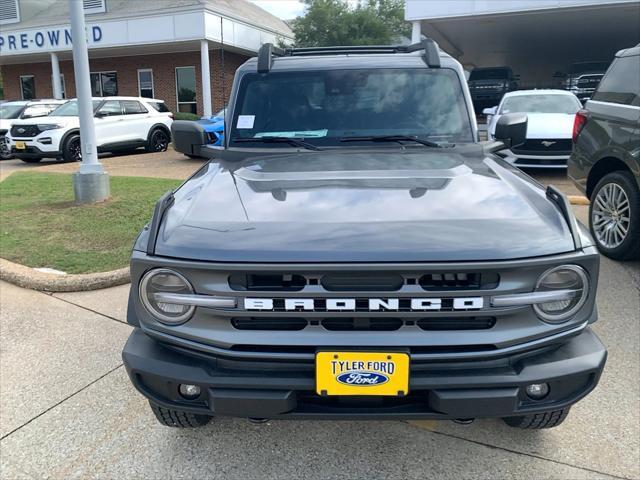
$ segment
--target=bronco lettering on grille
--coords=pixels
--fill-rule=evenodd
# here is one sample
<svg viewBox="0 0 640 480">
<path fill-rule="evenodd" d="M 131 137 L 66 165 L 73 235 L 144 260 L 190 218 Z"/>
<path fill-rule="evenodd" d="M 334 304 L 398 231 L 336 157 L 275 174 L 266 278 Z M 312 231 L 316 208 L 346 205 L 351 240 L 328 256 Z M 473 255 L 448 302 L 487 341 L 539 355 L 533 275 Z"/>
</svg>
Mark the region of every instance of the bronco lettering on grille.
<svg viewBox="0 0 640 480">
<path fill-rule="evenodd" d="M 400 298 L 371 298 L 366 300 L 366 307 L 357 308 L 357 298 L 334 298 L 322 299 L 300 298 L 286 298 L 281 300 L 282 310 L 289 311 L 349 311 L 359 309 L 364 309 L 370 311 L 401 311 Z M 437 298 L 418 298 L 404 299 L 410 302 L 407 309 L 419 311 L 437 311 L 443 309 L 443 304 L 447 302 L 452 310 L 475 310 L 483 308 L 484 302 L 482 297 L 458 297 L 449 299 Z M 263 298 L 244 298 L 244 309 L 249 310 L 267 311 L 276 309 L 275 301 L 279 299 Z"/>
</svg>

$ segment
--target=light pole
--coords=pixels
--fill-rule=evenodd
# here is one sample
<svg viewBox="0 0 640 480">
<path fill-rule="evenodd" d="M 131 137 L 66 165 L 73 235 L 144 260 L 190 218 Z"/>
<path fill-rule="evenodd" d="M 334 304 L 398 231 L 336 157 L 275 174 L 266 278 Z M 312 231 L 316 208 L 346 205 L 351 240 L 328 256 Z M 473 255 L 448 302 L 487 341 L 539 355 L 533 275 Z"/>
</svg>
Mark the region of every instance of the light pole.
<svg viewBox="0 0 640 480">
<path fill-rule="evenodd" d="M 84 16 L 83 0 L 69 0 L 69 4 L 73 50 L 74 73 L 76 88 L 80 128 L 82 161 L 78 172 L 73 174 L 73 183 L 76 203 L 88 203 L 102 201 L 110 197 L 109 178 L 102 165 L 98 160 L 90 80 L 90 74 Z"/>
</svg>

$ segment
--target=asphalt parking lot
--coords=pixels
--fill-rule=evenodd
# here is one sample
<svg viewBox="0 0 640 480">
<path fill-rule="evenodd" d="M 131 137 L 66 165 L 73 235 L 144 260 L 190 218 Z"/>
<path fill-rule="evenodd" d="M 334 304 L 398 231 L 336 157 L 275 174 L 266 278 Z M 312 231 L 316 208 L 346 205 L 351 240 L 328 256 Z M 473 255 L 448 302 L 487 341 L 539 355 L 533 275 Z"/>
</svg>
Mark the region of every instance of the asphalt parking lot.
<svg viewBox="0 0 640 480">
<path fill-rule="evenodd" d="M 610 351 L 607 366 L 597 390 L 575 406 L 564 425 L 547 431 L 523 431 L 509 428 L 497 420 L 479 420 L 467 428 L 450 422 L 362 422 L 272 421 L 258 426 L 242 419 L 219 418 L 202 429 L 183 431 L 158 426 L 144 399 L 130 386 L 119 355 L 131 328 L 124 322 L 128 285 L 94 292 L 51 294 L 30 291 L 0 282 L 0 476 L 4 479 L 37 478 L 217 478 L 232 479 L 275 478 L 416 478 L 494 478 L 569 479 L 640 478 L 640 264 L 623 264 L 602 258 L 598 300 L 600 319 L 594 328 Z M 185 177 L 201 163 L 171 153 L 104 158 L 110 174 L 162 176 L 172 168 L 176 179 Z M 561 173 L 532 173 L 544 183 L 553 183 L 574 194 Z M 0 176 L 25 167 L 14 160 L 0 163 Z M 76 164 L 27 165 L 28 169 L 76 169 Z M 586 221 L 586 207 L 575 207 L 579 218 Z"/>
</svg>

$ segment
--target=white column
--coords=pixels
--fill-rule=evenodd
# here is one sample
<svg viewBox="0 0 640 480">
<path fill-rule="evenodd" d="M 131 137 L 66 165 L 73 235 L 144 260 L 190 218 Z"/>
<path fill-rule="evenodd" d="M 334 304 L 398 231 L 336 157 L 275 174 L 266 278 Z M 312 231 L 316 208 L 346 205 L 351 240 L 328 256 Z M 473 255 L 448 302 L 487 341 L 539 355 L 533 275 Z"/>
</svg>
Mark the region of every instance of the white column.
<svg viewBox="0 0 640 480">
<path fill-rule="evenodd" d="M 103 166 L 98 160 L 90 81 L 90 74 L 84 16 L 83 1 L 69 0 L 69 4 L 73 50 L 74 73 L 77 97 L 82 148 L 82 161 L 80 167 L 80 173 L 103 173 Z"/>
<path fill-rule="evenodd" d="M 211 82 L 209 58 L 209 53 L 208 42 L 206 39 L 201 41 L 201 77 L 202 89 L 203 115 L 209 118 L 212 114 Z"/>
<path fill-rule="evenodd" d="M 62 99 L 62 88 L 60 74 L 59 63 L 57 54 L 55 52 L 51 52 L 50 55 L 51 59 L 52 73 L 52 81 L 53 97 L 56 99 Z"/>
<path fill-rule="evenodd" d="M 411 42 L 412 44 L 419 43 L 421 40 L 421 22 L 419 21 L 413 21 L 412 24 L 412 33 Z"/>
</svg>

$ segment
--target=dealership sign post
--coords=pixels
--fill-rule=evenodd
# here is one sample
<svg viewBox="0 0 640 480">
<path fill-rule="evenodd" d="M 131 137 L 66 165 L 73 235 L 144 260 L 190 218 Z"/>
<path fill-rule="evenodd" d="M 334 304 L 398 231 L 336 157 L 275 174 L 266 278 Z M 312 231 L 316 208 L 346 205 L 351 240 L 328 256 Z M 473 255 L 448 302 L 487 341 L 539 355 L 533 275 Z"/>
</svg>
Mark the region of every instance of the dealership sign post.
<svg viewBox="0 0 640 480">
<path fill-rule="evenodd" d="M 90 75 L 83 6 L 83 2 L 75 0 L 69 0 L 73 54 L 74 73 L 76 86 L 81 140 L 81 155 L 82 159 L 79 171 L 73 175 L 74 190 L 76 203 L 86 203 L 103 201 L 110 196 L 109 178 L 98 158 L 90 80 Z"/>
</svg>

